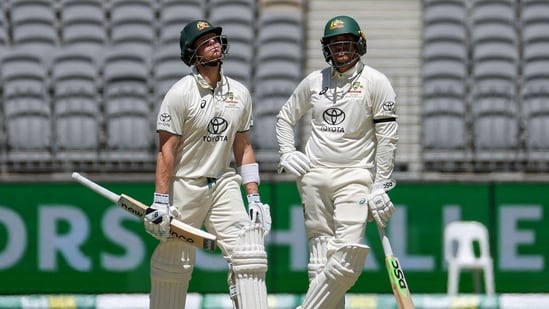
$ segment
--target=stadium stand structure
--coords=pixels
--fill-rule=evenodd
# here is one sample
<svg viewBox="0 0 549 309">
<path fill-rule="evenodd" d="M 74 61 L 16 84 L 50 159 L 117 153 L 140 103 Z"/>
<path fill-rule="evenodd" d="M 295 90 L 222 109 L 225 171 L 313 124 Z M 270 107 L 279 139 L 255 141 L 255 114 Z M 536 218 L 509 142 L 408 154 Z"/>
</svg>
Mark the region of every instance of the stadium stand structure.
<svg viewBox="0 0 549 309">
<path fill-rule="evenodd" d="M 7 160 L 12 163 L 11 167 L 15 169 L 23 169 L 40 170 L 50 165 L 52 157 L 51 147 L 52 143 L 50 98 L 47 89 L 48 78 L 47 73 L 47 65 L 42 57 L 28 49 L 19 48 L 10 50 L 3 55 L 1 65 L 1 81 L 3 86 L 2 99 L 3 121 L 6 131 Z"/>
<path fill-rule="evenodd" d="M 462 170 L 467 168 L 467 163 L 472 158 L 467 129 L 468 125 L 466 92 L 468 60 L 467 17 L 467 9 L 465 0 L 444 0 L 442 1 L 425 1 L 424 12 L 423 52 L 422 56 L 423 62 L 422 74 L 423 84 L 423 155 L 425 166 L 429 169 L 447 171 Z"/>
<path fill-rule="evenodd" d="M 98 62 L 95 55 L 87 48 L 70 46 L 71 48 L 60 49 L 55 53 L 50 69 L 53 107 L 54 157 L 55 163 L 65 169 L 80 170 L 93 170 L 98 160 L 98 154 L 101 144 L 101 119 L 99 87 L 98 82 L 99 75 Z"/>
<path fill-rule="evenodd" d="M 480 171 L 498 170 L 509 171 L 513 170 L 515 164 L 521 162 L 520 133 L 517 94 L 519 52 L 518 35 L 516 30 L 515 1 L 505 0 L 492 1 L 485 0 L 473 2 L 472 25 L 472 84 L 471 88 L 472 109 L 475 170 Z"/>
<path fill-rule="evenodd" d="M 152 159 L 153 131 L 152 120 L 156 118 L 151 116 L 151 91 L 149 82 L 151 59 L 150 54 L 136 50 L 119 47 L 110 49 L 104 56 L 102 63 L 103 71 L 103 109 L 105 120 L 106 149 L 100 151 L 100 158 L 105 164 L 124 167 L 143 168 L 150 167 Z"/>
<path fill-rule="evenodd" d="M 36 53 L 40 59 L 35 73 L 42 76 L 34 81 L 45 89 L 39 94 L 25 93 L 25 100 L 11 78 L 2 79 L 0 90 L 3 101 L 0 113 L 2 117 L 0 163 L 2 171 L 22 172 L 39 163 L 41 171 L 64 171 L 89 159 L 88 169 L 98 171 L 123 171 L 136 168 L 149 173 L 154 167 L 154 119 L 160 101 L 170 85 L 189 71 L 179 60 L 179 32 L 182 25 L 193 19 L 204 17 L 223 27 L 231 45 L 223 70 L 251 88 L 254 104 L 255 127 L 252 134 L 264 172 L 275 171 L 278 159 L 274 136 L 274 116 L 306 70 L 325 64 L 321 56 L 316 32 L 322 31 L 321 20 L 333 12 L 324 1 L 306 4 L 299 0 L 233 0 L 229 1 L 123 0 L 12 0 L 3 2 L 0 17 L 0 56 L 3 74 L 9 74 L 14 53 Z M 419 8 L 422 38 L 418 48 L 411 46 L 418 40 L 405 29 L 397 31 L 406 37 L 397 42 L 386 38 L 397 28 L 385 26 L 384 19 L 368 18 L 367 30 L 373 24 L 382 30 L 372 32 L 368 39 L 397 47 L 383 50 L 389 56 L 409 52 L 398 48 L 410 40 L 410 50 L 422 50 L 420 71 L 400 56 L 394 68 L 383 60 L 401 98 L 402 149 L 397 156 L 397 164 L 417 164 L 413 171 L 480 172 L 484 171 L 535 172 L 549 170 L 549 142 L 546 135 L 549 66 L 546 51 L 549 47 L 549 6 L 546 1 L 530 0 L 424 0 Z M 109 74 L 114 71 L 104 62 L 95 62 L 95 68 L 82 69 L 81 75 L 95 71 L 94 81 L 87 86 L 97 92 L 93 95 L 86 90 L 78 97 L 62 89 L 62 76 L 69 73 L 59 59 L 61 51 L 80 47 L 101 60 L 119 48 L 142 52 L 147 60 L 138 77 L 130 77 L 130 82 L 141 82 L 140 97 L 132 99 L 136 107 L 130 110 L 120 94 L 114 95 Z M 354 11 L 360 19 L 377 10 L 390 14 L 409 14 L 411 8 L 396 0 L 372 6 L 368 12 Z M 44 138 L 25 137 L 24 132 L 15 132 L 24 119 L 39 129 Z M 84 134 L 82 127 L 71 131 L 71 138 L 62 126 L 72 128 L 80 122 L 93 134 L 77 141 L 76 134 Z M 398 72 L 418 73 L 419 82 L 401 82 Z M 37 152 L 16 156 L 14 151 L 34 142 Z M 353 12 L 353 1 L 343 1 L 340 13 Z M 13 100 L 24 100 L 30 110 L 13 109 Z M 139 144 L 135 153 L 126 151 L 130 145 L 119 148 L 128 140 Z M 402 94 L 418 95 L 418 103 Z M 368 62 L 375 58 L 369 45 Z"/>
<path fill-rule="evenodd" d="M 521 17 L 520 24 L 522 44 L 522 81 L 521 86 L 522 115 L 524 126 L 524 130 L 527 165 L 527 171 L 549 170 L 549 136 L 545 133 L 549 131 L 549 59 L 547 52 L 549 45 L 549 22 L 547 18 L 549 11 L 549 3 L 545 1 L 524 0 L 520 2 L 521 8 Z"/>
<path fill-rule="evenodd" d="M 254 77 L 255 84 L 254 89 L 254 121 L 256 125 L 252 132 L 252 139 L 259 158 L 264 162 L 278 162 L 278 146 L 275 135 L 276 116 L 303 76 L 302 53 L 304 46 L 304 23 L 302 7 L 298 5 L 285 5 L 277 6 L 273 4 L 262 8 L 259 15 Z M 271 163 L 270 169 L 275 170 L 277 165 Z M 295 136 L 300 137 L 299 130 Z M 299 144 L 299 137 L 295 140 Z"/>
</svg>

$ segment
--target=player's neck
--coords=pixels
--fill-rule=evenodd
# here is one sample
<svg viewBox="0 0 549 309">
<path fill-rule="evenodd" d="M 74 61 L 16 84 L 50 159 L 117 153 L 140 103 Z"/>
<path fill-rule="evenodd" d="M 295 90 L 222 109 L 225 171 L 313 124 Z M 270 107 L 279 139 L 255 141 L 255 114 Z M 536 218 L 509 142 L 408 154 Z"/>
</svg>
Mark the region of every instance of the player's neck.
<svg viewBox="0 0 549 309">
<path fill-rule="evenodd" d="M 198 64 L 197 67 L 198 70 L 204 79 L 211 87 L 215 89 L 221 77 L 220 70 L 220 65 L 215 66 L 203 65 Z"/>
</svg>

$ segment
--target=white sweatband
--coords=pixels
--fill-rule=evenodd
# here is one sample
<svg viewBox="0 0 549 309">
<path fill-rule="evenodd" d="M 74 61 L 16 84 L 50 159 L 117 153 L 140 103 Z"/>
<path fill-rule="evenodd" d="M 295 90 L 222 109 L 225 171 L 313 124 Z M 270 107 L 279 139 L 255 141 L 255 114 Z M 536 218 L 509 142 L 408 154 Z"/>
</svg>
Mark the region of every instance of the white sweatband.
<svg viewBox="0 0 549 309">
<path fill-rule="evenodd" d="M 251 164 L 246 164 L 241 166 L 238 168 L 238 172 L 241 176 L 242 178 L 242 184 L 248 184 L 246 183 L 256 182 L 259 186 L 260 182 L 259 173 L 258 163 L 249 163 Z"/>
<path fill-rule="evenodd" d="M 164 194 L 155 192 L 154 195 L 153 202 L 155 203 L 167 205 L 169 204 L 169 194 Z"/>
</svg>

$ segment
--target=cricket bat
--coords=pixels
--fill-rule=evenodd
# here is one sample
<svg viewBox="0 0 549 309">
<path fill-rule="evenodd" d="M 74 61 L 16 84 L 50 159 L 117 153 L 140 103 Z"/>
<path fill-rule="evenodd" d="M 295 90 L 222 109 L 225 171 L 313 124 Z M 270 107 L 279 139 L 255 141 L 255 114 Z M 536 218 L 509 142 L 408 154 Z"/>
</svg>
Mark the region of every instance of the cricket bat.
<svg viewBox="0 0 549 309">
<path fill-rule="evenodd" d="M 73 179 L 113 202 L 128 212 L 142 219 L 143 219 L 147 212 L 148 206 L 133 198 L 124 194 L 119 195 L 113 192 L 85 177 L 76 172 L 71 175 Z M 196 247 L 211 251 L 216 250 L 216 236 L 197 228 L 184 223 L 176 219 L 172 219 L 170 225 L 171 228 L 170 233 L 172 237 L 184 241 L 189 244 Z"/>
<path fill-rule="evenodd" d="M 385 233 L 385 229 L 378 225 L 378 229 L 385 257 L 386 268 L 388 272 L 389 278 L 396 301 L 397 305 L 399 309 L 415 309 L 412 299 L 411 294 L 398 258 L 394 256 L 389 239 Z"/>
</svg>

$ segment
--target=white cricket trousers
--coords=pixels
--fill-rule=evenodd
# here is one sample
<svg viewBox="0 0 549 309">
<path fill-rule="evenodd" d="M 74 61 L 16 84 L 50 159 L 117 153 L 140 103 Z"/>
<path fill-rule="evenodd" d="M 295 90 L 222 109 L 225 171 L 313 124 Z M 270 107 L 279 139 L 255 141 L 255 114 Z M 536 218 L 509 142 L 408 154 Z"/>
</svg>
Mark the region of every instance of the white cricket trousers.
<svg viewBox="0 0 549 309">
<path fill-rule="evenodd" d="M 217 236 L 217 243 L 223 253 L 224 256 L 230 256 L 234 244 L 242 228 L 250 223 L 250 219 L 243 201 L 241 190 L 241 177 L 231 169 L 215 180 L 204 178 L 189 179 L 185 178 L 176 178 L 172 183 L 171 191 L 172 205 L 178 208 L 182 216 L 182 221 L 195 227 L 199 228 L 203 225 L 206 227 L 207 231 Z"/>
<path fill-rule="evenodd" d="M 368 216 L 368 204 L 366 198 L 373 182 L 373 177 L 370 170 L 362 168 L 321 168 L 315 167 L 296 181 L 303 205 L 307 240 L 321 236 L 328 236 L 327 253 L 329 257 L 338 249 L 347 244 L 362 244 Z"/>
</svg>

